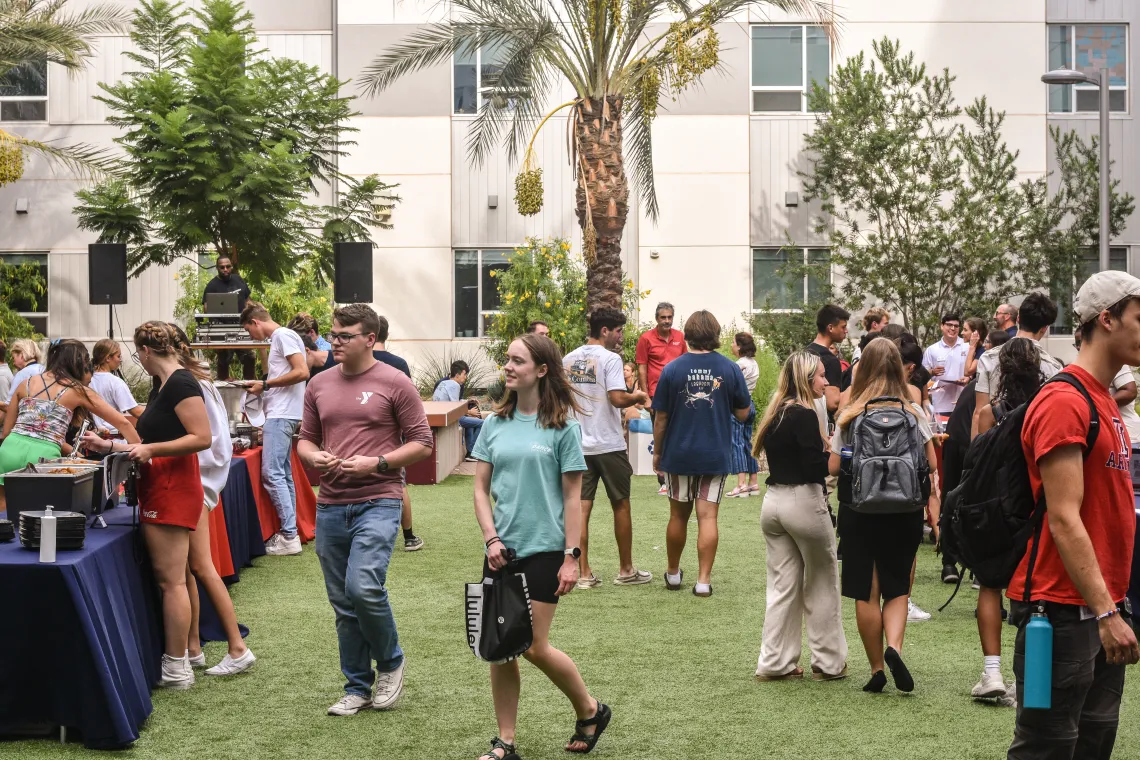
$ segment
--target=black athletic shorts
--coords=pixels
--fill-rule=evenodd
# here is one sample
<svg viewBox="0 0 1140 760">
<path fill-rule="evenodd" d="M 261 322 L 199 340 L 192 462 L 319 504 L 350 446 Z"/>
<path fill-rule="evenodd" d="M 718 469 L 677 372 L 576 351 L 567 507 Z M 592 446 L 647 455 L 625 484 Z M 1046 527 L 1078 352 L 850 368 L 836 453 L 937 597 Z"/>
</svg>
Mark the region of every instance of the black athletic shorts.
<svg viewBox="0 0 1140 760">
<path fill-rule="evenodd" d="M 557 604 L 559 598 L 556 593 L 559 587 L 558 573 L 564 561 L 565 552 L 555 551 L 535 554 L 516 560 L 515 564 L 508 567 L 508 572 L 525 575 L 530 600 L 552 604 Z M 492 572 L 485 557 L 483 572 L 485 578 Z"/>
</svg>

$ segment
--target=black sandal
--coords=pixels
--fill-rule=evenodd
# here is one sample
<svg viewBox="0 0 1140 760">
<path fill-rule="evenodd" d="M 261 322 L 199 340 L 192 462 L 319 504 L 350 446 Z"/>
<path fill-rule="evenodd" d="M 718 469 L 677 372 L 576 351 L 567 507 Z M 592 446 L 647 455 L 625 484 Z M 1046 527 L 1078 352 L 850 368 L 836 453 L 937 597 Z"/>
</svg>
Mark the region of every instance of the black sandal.
<svg viewBox="0 0 1140 760">
<path fill-rule="evenodd" d="M 576 721 L 576 731 L 569 743 L 580 742 L 586 744 L 586 748 L 579 750 L 565 748 L 569 752 L 585 754 L 591 752 L 602 734 L 608 726 L 612 718 L 612 712 L 610 707 L 599 701 L 595 715 L 591 718 Z M 595 726 L 595 732 L 591 735 L 584 734 L 583 729 L 590 726 Z"/>
<path fill-rule="evenodd" d="M 491 741 L 491 751 L 481 756 L 478 760 L 483 760 L 486 758 L 491 758 L 491 760 L 522 760 L 521 756 L 517 754 L 515 745 L 507 743 L 496 736 Z M 501 758 L 493 752 L 497 749 L 504 750 L 505 755 Z"/>
</svg>

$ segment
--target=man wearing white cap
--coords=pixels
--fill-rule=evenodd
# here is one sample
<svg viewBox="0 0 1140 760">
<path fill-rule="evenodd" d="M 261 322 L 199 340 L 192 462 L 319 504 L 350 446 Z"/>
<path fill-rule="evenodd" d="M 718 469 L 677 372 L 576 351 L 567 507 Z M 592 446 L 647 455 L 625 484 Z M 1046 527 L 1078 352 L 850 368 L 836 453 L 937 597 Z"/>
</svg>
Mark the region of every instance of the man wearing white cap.
<svg viewBox="0 0 1140 760">
<path fill-rule="evenodd" d="M 1123 364 L 1140 365 L 1140 280 L 1120 271 L 1095 273 L 1080 289 L 1074 303 L 1082 344 L 1076 363 L 1063 369 L 1089 396 L 1070 383 L 1048 382 L 1033 400 L 1023 422 L 1022 444 L 1035 494 L 1047 500 L 1047 512 L 1034 551 L 1027 551 L 1010 584 L 1011 622 L 1019 627 L 1014 649 L 1018 699 L 1015 735 L 1007 759 L 1074 758 L 1093 760 L 1110 758 L 1116 737 L 1126 666 L 1140 660 L 1127 599 L 1136 526 L 1130 469 L 1131 441 L 1108 387 Z M 1044 611 L 1053 627 L 1051 709 L 1024 709 L 1025 628 L 1032 612 Z M 1027 582 L 1030 558 L 1037 555 Z"/>
</svg>

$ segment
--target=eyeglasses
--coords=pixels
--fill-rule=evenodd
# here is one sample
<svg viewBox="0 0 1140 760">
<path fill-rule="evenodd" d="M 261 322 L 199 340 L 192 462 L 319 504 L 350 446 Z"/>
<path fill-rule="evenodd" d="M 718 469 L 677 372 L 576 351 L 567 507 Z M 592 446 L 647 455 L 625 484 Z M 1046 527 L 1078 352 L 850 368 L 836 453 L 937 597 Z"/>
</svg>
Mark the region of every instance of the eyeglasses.
<svg viewBox="0 0 1140 760">
<path fill-rule="evenodd" d="M 330 343 L 347 343 L 356 337 L 359 337 L 363 335 L 362 333 L 330 333 L 329 336 Z"/>
<path fill-rule="evenodd" d="M 958 323 L 948 322 L 942 325 L 951 329 L 961 329 L 961 325 Z"/>
</svg>

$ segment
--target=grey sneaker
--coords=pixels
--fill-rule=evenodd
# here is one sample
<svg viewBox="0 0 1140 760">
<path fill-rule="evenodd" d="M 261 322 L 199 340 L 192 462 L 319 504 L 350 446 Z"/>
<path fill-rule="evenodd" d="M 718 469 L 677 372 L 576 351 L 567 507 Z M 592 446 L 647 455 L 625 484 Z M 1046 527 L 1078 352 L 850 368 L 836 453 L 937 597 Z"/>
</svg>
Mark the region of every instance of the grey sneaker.
<svg viewBox="0 0 1140 760">
<path fill-rule="evenodd" d="M 377 673 L 375 692 L 372 702 L 372 708 L 376 710 L 387 710 L 394 706 L 401 695 L 404 681 L 405 658 L 399 667 L 393 671 Z"/>
<path fill-rule="evenodd" d="M 367 696 L 356 694 L 346 694 L 333 705 L 328 708 L 327 714 L 331 716 L 347 716 L 356 714 L 370 706 L 371 698 Z"/>
<path fill-rule="evenodd" d="M 404 541 L 404 551 L 409 552 L 413 552 L 418 551 L 424 547 L 424 543 L 423 539 L 415 535 L 410 538 L 406 538 Z"/>
<path fill-rule="evenodd" d="M 267 554 L 273 556 L 285 556 L 298 555 L 302 553 L 302 546 L 299 537 L 286 538 L 279 533 L 275 533 L 266 543 L 265 546 Z"/>
<path fill-rule="evenodd" d="M 582 577 L 577 581 L 576 586 L 578 589 L 585 590 L 598 587 L 602 584 L 601 580 L 597 576 L 592 574 L 590 577 Z"/>
<path fill-rule="evenodd" d="M 997 699 L 998 705 L 1009 707 L 1016 707 L 1017 692 L 1016 687 L 1016 682 L 1010 682 L 1007 687 L 1006 693 Z"/>
</svg>

